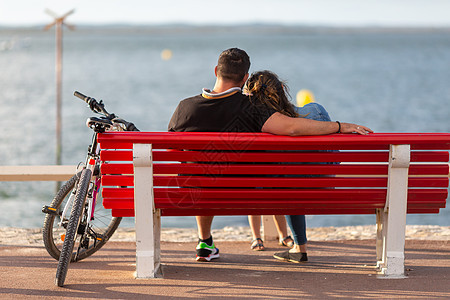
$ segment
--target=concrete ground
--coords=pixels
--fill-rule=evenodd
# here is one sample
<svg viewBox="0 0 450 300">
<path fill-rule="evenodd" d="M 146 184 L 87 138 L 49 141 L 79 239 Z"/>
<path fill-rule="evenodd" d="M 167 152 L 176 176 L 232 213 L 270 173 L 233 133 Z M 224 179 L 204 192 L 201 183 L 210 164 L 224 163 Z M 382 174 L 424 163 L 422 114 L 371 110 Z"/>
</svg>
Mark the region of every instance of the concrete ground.
<svg viewBox="0 0 450 300">
<path fill-rule="evenodd" d="M 221 254 L 220 258 L 210 263 L 199 263 L 194 260 L 195 243 L 182 243 L 162 242 L 163 279 L 135 279 L 135 245 L 131 242 L 110 242 L 102 249 L 91 257 L 70 265 L 64 287 L 60 288 L 54 285 L 54 280 L 57 262 L 49 256 L 43 246 L 0 246 L 0 299 L 42 298 L 49 299 L 160 299 L 170 298 L 183 299 L 204 299 L 208 298 L 231 299 L 247 298 L 262 299 L 332 299 L 336 298 L 381 299 L 399 298 L 420 299 L 450 299 L 450 241 L 423 241 L 407 240 L 406 245 L 406 279 L 378 279 L 374 265 L 376 261 L 374 240 L 310 242 L 308 252 L 310 262 L 303 264 L 296 264 L 279 261 L 272 258 L 273 252 L 285 249 L 272 242 L 265 242 L 267 250 L 259 252 L 251 251 L 248 242 L 217 242 Z"/>
</svg>

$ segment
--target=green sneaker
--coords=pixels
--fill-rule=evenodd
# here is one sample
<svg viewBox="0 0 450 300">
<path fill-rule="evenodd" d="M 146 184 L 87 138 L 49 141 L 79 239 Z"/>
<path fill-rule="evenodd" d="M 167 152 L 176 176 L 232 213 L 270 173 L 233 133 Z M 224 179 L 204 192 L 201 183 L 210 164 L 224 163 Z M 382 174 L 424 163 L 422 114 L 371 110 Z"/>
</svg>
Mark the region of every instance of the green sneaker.
<svg viewBox="0 0 450 300">
<path fill-rule="evenodd" d="M 199 261 L 207 261 L 207 262 L 211 261 L 211 259 L 219 258 L 219 249 L 215 247 L 214 242 L 211 246 L 204 242 L 199 241 L 199 242 L 196 248 L 196 260 Z"/>
</svg>

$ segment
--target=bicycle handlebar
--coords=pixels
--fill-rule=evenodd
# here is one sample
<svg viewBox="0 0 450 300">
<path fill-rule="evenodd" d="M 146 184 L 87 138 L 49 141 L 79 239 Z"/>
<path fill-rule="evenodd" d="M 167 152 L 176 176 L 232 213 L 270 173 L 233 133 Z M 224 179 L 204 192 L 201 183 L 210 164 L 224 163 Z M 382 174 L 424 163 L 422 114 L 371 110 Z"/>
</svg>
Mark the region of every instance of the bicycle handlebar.
<svg viewBox="0 0 450 300">
<path fill-rule="evenodd" d="M 127 132 L 128 131 L 140 131 L 140 130 L 136 128 L 136 127 L 133 123 L 125 121 L 125 120 L 119 118 L 115 118 L 111 121 L 115 123 L 120 123 L 124 125 Z"/>
<path fill-rule="evenodd" d="M 126 130 L 129 131 L 140 131 L 133 123 L 129 122 L 128 122 L 126 126 Z"/>
<path fill-rule="evenodd" d="M 74 97 L 75 96 L 81 99 L 87 103 L 87 99 L 90 97 L 84 95 L 84 94 L 81 93 L 77 91 L 75 91 L 74 93 Z"/>
<path fill-rule="evenodd" d="M 103 101 L 97 102 L 97 100 L 91 97 L 85 95 L 75 90 L 74 95 L 75 96 L 80 99 L 87 103 L 92 111 L 103 115 L 110 120 L 114 122 L 121 123 L 125 125 L 127 131 L 139 131 L 135 126 L 133 123 L 125 121 L 125 120 L 117 118 L 115 114 L 113 112 L 112 114 L 108 113 L 104 107 Z"/>
<path fill-rule="evenodd" d="M 104 107 L 103 101 L 97 102 L 97 100 L 91 97 L 86 96 L 83 94 L 75 90 L 74 95 L 75 96 L 79 98 L 88 104 L 90 108 L 93 112 L 102 114 L 108 118 L 108 119 L 112 119 L 117 117 L 113 114 L 108 113 Z"/>
</svg>

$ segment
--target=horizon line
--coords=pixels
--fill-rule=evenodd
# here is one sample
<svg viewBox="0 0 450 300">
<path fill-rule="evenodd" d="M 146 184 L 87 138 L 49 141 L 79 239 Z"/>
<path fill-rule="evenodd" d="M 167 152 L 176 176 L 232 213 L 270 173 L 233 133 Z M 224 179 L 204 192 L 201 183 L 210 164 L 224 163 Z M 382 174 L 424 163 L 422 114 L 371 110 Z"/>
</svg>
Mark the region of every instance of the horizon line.
<svg viewBox="0 0 450 300">
<path fill-rule="evenodd" d="M 335 28 L 352 29 L 365 28 L 394 29 L 450 29 L 450 24 L 446 25 L 442 25 L 404 24 L 377 24 L 373 23 L 361 24 L 336 24 L 314 23 L 294 23 L 272 22 L 237 22 L 232 24 L 230 23 L 204 23 L 182 22 L 167 22 L 153 23 L 113 22 L 98 23 L 86 22 L 78 23 L 68 22 L 71 25 L 78 27 L 104 27 L 156 27 L 172 27 L 187 26 L 193 28 L 216 27 L 226 28 L 245 27 L 274 27 L 297 28 L 323 28 L 330 29 Z M 31 29 L 38 27 L 46 26 L 47 23 L 41 22 L 30 24 L 6 24 L 0 22 L 0 28 L 19 29 Z"/>
</svg>

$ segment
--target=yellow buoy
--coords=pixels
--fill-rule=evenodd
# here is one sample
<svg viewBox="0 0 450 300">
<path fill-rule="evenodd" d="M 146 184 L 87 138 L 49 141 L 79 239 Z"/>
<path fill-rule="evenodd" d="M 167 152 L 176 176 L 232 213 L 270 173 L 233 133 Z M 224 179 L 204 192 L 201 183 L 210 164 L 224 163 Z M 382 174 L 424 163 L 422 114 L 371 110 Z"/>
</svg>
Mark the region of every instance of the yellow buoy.
<svg viewBox="0 0 450 300">
<path fill-rule="evenodd" d="M 303 89 L 299 91 L 296 96 L 296 102 L 298 107 L 301 107 L 309 103 L 314 102 L 314 96 L 312 92 L 308 90 L 304 89 Z"/>
<path fill-rule="evenodd" d="M 172 51 L 169 49 L 164 49 L 161 53 L 161 58 L 164 60 L 170 60 L 172 57 Z"/>
</svg>

